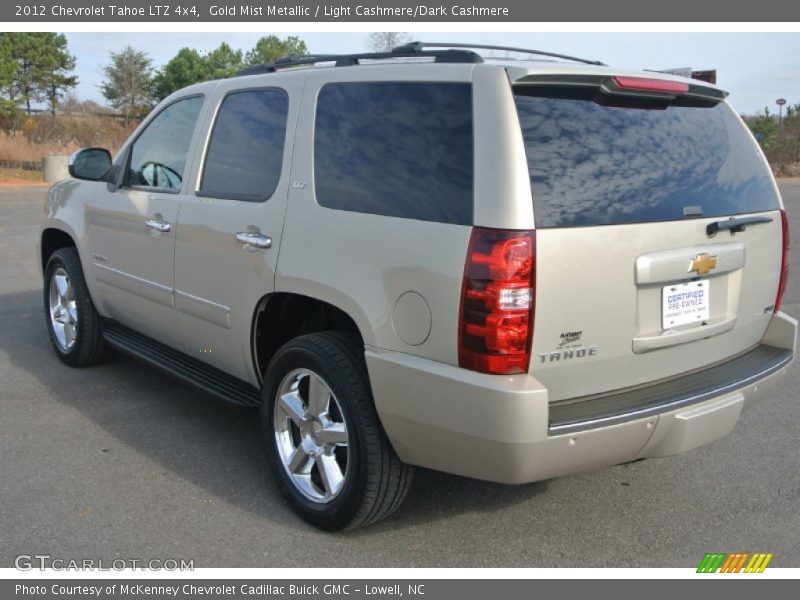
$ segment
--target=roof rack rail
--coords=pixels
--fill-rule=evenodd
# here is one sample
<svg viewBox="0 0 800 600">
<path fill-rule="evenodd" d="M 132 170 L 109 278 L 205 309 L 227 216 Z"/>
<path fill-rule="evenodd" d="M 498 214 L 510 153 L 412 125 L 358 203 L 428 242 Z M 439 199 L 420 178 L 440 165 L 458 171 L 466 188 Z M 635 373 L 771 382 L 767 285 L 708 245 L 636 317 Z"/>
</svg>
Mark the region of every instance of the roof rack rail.
<svg viewBox="0 0 800 600">
<path fill-rule="evenodd" d="M 380 52 L 345 54 L 313 54 L 305 55 L 291 54 L 278 59 L 272 63 L 256 65 L 243 69 L 233 76 L 242 76 L 269 73 L 273 73 L 279 70 L 304 65 L 310 65 L 323 62 L 334 62 L 336 67 L 357 65 L 363 60 L 378 60 L 398 58 L 432 57 L 436 63 L 480 63 L 484 61 L 478 53 L 461 49 L 437 50 L 425 50 L 421 48 L 412 48 L 407 50 L 403 47 L 398 47 L 389 52 Z"/>
<path fill-rule="evenodd" d="M 598 66 L 607 66 L 605 63 L 556 53 L 513 47 L 490 45 L 455 43 L 432 43 L 415 41 L 395 48 L 393 52 L 411 53 L 416 52 L 424 52 L 426 48 L 443 48 L 466 49 L 500 50 L 517 52 L 563 59 Z"/>
</svg>

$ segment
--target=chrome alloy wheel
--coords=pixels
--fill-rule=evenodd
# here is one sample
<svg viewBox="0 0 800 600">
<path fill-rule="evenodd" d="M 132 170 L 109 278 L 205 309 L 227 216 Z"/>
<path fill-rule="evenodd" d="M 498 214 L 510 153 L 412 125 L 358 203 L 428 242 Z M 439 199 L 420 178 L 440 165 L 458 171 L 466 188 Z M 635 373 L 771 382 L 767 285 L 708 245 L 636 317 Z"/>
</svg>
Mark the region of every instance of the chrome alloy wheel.
<svg viewBox="0 0 800 600">
<path fill-rule="evenodd" d="M 57 344 L 62 352 L 67 352 L 74 346 L 77 336 L 78 314 L 74 290 L 68 274 L 63 268 L 59 266 L 51 276 L 49 287 L 49 309 L 51 323 Z"/>
<path fill-rule="evenodd" d="M 348 432 L 343 412 L 338 401 L 328 385 L 319 375 L 307 369 L 295 369 L 286 375 L 278 388 L 274 404 L 273 426 L 277 449 L 284 468 L 295 488 L 311 501 L 326 504 L 336 498 L 343 489 L 349 466 Z"/>
</svg>

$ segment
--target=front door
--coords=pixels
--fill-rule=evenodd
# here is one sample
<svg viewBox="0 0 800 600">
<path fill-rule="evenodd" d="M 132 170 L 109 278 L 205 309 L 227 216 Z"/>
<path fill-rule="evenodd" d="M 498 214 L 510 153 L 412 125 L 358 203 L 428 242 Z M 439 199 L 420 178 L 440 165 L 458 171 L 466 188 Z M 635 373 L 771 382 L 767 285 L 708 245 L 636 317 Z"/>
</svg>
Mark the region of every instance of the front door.
<svg viewBox="0 0 800 600">
<path fill-rule="evenodd" d="M 102 184 L 88 208 L 89 245 L 91 252 L 91 272 L 101 312 L 119 322 L 173 347 L 181 347 L 174 298 L 174 252 L 176 228 L 189 152 L 204 98 L 197 95 L 176 101 L 166 106 L 149 122 L 124 153 L 122 178 L 119 186 Z"/>
</svg>

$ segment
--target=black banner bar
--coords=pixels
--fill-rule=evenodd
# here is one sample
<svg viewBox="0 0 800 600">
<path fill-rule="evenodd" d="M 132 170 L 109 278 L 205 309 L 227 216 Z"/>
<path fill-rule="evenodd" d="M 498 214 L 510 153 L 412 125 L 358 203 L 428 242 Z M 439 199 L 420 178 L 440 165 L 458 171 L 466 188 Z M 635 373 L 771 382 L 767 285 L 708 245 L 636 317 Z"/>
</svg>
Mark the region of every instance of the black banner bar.
<svg viewBox="0 0 800 600">
<path fill-rule="evenodd" d="M 667 2 L 644 2 L 640 0 L 574 0 L 567 2 L 524 0 L 455 0 L 420 2 L 416 0 L 341 0 L 335 2 L 228 0 L 34 0 L 30 2 L 10 0 L 0 3 L 0 19 L 4 22 L 159 22 L 163 23 L 198 22 L 419 22 L 709 22 L 800 22 L 800 3 L 781 0 L 763 0 L 757 3 L 734 0 L 719 2 L 688 0 L 671 0 Z"/>
</svg>

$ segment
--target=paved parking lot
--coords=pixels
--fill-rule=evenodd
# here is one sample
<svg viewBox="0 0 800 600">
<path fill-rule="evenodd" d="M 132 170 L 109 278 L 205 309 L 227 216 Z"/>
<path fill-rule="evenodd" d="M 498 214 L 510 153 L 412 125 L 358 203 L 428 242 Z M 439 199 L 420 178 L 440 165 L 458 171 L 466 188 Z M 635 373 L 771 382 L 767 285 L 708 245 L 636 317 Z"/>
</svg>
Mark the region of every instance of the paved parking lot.
<svg viewBox="0 0 800 600">
<path fill-rule="evenodd" d="M 800 566 L 800 366 L 793 364 L 788 381 L 769 399 L 744 415 L 733 435 L 683 456 L 650 460 L 518 487 L 491 484 L 420 470 L 407 502 L 393 518 L 371 528 L 343 534 L 322 534 L 300 521 L 280 499 L 263 459 L 254 411 L 227 406 L 121 355 L 104 366 L 76 371 L 60 364 L 49 345 L 41 309 L 40 284 L 34 258 L 45 187 L 0 187 L 0 542 L 0 567 L 12 566 L 15 555 L 42 553 L 64 558 L 193 558 L 197 567 L 417 566 L 421 567 L 666 566 L 696 566 L 706 551 L 774 551 L 773 566 Z M 780 182 L 794 232 L 792 274 L 784 310 L 800 318 L 800 180 Z"/>
</svg>

